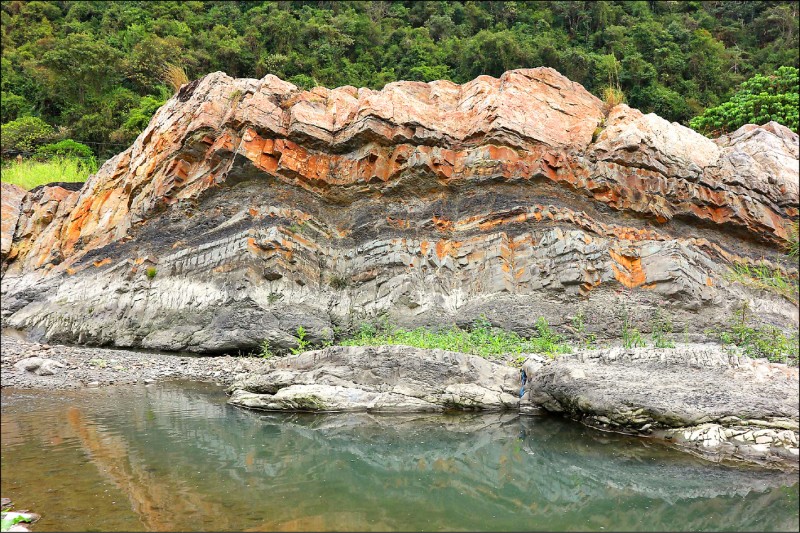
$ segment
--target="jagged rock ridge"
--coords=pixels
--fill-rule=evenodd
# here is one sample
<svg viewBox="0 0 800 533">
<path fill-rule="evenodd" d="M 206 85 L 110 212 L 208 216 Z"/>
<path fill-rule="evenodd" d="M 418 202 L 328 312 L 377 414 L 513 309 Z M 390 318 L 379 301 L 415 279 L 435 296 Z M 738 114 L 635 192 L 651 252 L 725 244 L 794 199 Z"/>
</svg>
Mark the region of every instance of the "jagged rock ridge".
<svg viewBox="0 0 800 533">
<path fill-rule="evenodd" d="M 217 72 L 187 85 L 159 111 L 131 148 L 106 162 L 79 192 L 51 186 L 27 193 L 3 184 L 2 266 L 3 322 L 52 340 L 212 352 L 257 347 L 266 337 L 277 348 L 293 346 L 296 327 L 304 325 L 313 341 L 331 335 L 332 327 L 386 312 L 400 325 L 467 323 L 483 313 L 496 324 L 529 334 L 538 315 L 559 327 L 581 310 L 593 330 L 610 335 L 618 329 L 623 305 L 645 331 L 651 309 L 665 306 L 677 328 L 692 333 L 720 323 L 745 299 L 764 321 L 796 328 L 798 308 L 775 296 L 753 293 L 724 279 L 728 261 L 761 258 L 779 267 L 790 221 L 798 217 L 798 136 L 781 125 L 749 126 L 713 141 L 681 126 L 621 105 L 609 110 L 596 97 L 550 68 L 509 71 L 498 79 L 483 76 L 461 86 L 445 81 L 391 83 L 380 91 L 347 87 L 303 91 L 275 77 L 236 80 Z"/>
</svg>

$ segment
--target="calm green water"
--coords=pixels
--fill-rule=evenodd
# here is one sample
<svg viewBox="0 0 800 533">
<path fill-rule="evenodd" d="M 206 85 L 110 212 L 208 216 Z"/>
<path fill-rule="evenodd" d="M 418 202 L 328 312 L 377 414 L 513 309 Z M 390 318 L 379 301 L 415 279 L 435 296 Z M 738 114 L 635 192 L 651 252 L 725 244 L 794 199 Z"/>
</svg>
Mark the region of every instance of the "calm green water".
<svg viewBox="0 0 800 533">
<path fill-rule="evenodd" d="M 173 384 L 60 392 L 2 391 L 2 495 L 44 516 L 34 531 L 363 530 L 403 531 L 479 530 L 675 530 L 798 530 L 798 475 L 715 465 L 644 440 L 598 432 L 560 419 L 509 415 L 407 416 L 281 414 L 252 413 L 227 406 L 221 389 L 210 384 Z"/>
</svg>

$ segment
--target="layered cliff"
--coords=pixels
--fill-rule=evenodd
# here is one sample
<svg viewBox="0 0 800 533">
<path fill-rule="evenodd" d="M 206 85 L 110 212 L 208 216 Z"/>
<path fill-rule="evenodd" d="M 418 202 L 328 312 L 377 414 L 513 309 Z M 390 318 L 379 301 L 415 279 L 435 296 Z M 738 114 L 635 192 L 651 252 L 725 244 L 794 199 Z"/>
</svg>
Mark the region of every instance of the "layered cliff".
<svg viewBox="0 0 800 533">
<path fill-rule="evenodd" d="M 4 184 L 2 211 L 2 314 L 4 323 L 52 340 L 210 352 L 254 348 L 267 338 L 275 347 L 292 347 L 297 326 L 304 326 L 313 340 L 332 336 L 333 330 L 385 312 L 399 325 L 467 324 L 482 314 L 498 325 L 529 334 L 538 315 L 559 327 L 580 311 L 593 331 L 613 338 L 625 312 L 646 331 L 652 310 L 662 307 L 678 330 L 696 334 L 725 321 L 745 300 L 763 321 L 797 328 L 798 307 L 779 297 L 726 281 L 729 262 L 761 260 L 796 276 L 797 266 L 786 263 L 783 251 L 791 221 L 798 218 L 798 136 L 781 125 L 749 126 L 713 141 L 689 129 L 621 105 L 610 109 L 583 88 L 548 68 L 509 71 L 499 79 L 483 76 L 463 85 L 446 82 L 393 82 L 380 91 L 347 87 L 303 91 L 271 75 L 260 80 L 232 78 L 217 72 L 183 87 L 156 115 L 131 147 L 110 160 L 77 192 L 53 186 L 27 192 Z"/>
</svg>

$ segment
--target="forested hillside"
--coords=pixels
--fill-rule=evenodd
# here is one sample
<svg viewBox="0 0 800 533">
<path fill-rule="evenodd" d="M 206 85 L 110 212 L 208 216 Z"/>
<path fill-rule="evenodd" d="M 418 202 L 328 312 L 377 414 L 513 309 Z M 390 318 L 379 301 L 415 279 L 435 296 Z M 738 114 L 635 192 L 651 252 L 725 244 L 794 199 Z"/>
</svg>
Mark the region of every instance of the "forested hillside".
<svg viewBox="0 0 800 533">
<path fill-rule="evenodd" d="M 174 1 L 162 2 L 2 1 L 2 122 L 6 124 L 26 116 L 39 117 L 45 124 L 31 119 L 12 130 L 35 144 L 41 140 L 74 139 L 88 144 L 101 157 L 120 151 L 142 130 L 155 110 L 170 96 L 184 71 L 189 80 L 220 69 L 235 77 L 261 77 L 270 72 L 302 87 L 351 85 L 379 88 L 391 81 L 448 79 L 462 83 L 482 74 L 498 76 L 508 69 L 549 65 L 601 97 L 605 88 L 621 89 L 628 104 L 685 124 L 705 110 L 728 100 L 740 84 L 758 74 L 769 75 L 782 66 L 798 67 L 798 7 L 792 2 L 756 1 L 680 2 L 676 1 L 592 2 L 440 2 Z"/>
</svg>

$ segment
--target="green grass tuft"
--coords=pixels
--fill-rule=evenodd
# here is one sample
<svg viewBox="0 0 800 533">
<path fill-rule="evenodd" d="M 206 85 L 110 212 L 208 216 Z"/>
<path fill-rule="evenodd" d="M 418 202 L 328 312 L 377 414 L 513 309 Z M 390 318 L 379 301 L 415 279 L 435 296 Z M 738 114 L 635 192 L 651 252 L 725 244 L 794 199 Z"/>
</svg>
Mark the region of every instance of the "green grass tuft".
<svg viewBox="0 0 800 533">
<path fill-rule="evenodd" d="M 777 294 L 796 304 L 798 303 L 798 285 L 797 281 L 787 277 L 778 269 L 772 269 L 764 265 L 751 265 L 744 263 L 734 263 L 726 275 L 726 279 L 732 282 L 736 282 L 755 289 L 764 290 Z"/>
<path fill-rule="evenodd" d="M 27 190 L 33 189 L 38 186 L 54 182 L 85 182 L 90 174 L 97 171 L 96 163 L 92 160 L 85 160 L 67 157 L 57 157 L 45 162 L 26 160 L 18 163 L 14 161 L 4 164 L 0 170 L 0 180 L 5 183 L 15 184 Z"/>
</svg>

